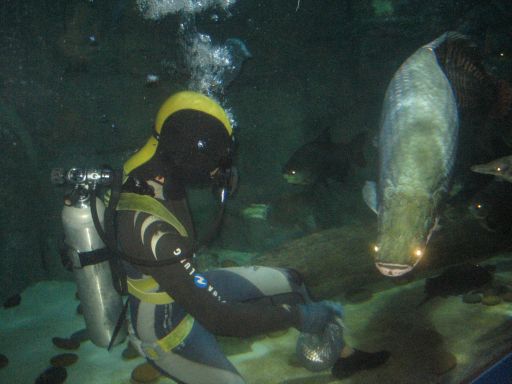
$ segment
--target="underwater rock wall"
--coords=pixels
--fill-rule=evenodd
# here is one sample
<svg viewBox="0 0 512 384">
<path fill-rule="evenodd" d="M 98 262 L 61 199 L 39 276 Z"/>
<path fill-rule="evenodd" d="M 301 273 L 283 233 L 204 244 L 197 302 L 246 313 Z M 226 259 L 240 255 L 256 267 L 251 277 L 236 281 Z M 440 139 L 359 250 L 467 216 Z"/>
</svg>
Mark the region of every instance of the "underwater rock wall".
<svg viewBox="0 0 512 384">
<path fill-rule="evenodd" d="M 31 281 L 45 276 L 44 241 L 45 235 L 41 220 L 43 210 L 42 205 L 46 199 L 40 187 L 39 172 L 39 158 L 27 128 L 13 107 L 0 104 L 0 150 L 2 154 L 2 173 L 4 182 L 0 191 L 0 198 L 2 209 L 0 221 L 0 268 L 2 275 L 0 282 L 0 303 L 25 288 L 26 281 Z"/>
</svg>

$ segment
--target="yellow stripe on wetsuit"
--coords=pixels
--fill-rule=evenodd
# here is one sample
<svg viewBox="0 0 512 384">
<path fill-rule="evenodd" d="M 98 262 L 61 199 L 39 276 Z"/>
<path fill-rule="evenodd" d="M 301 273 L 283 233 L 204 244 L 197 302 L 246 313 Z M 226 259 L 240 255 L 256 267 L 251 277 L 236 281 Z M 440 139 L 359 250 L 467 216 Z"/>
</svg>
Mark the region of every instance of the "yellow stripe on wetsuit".
<svg viewBox="0 0 512 384">
<path fill-rule="evenodd" d="M 185 228 L 177 218 L 161 203 L 152 197 L 145 195 L 140 195 L 133 193 L 121 193 L 120 199 L 116 209 L 123 210 L 141 211 L 154 216 L 171 225 L 182 237 L 189 237 Z M 173 330 L 166 336 L 158 340 L 151 345 L 146 345 L 143 349 L 148 358 L 155 360 L 160 357 L 160 351 L 169 352 L 183 342 L 190 332 L 194 324 L 194 318 L 187 314 Z M 151 277 L 140 279 L 127 278 L 128 292 L 143 302 L 158 305 L 170 304 L 174 302 L 173 298 L 165 292 L 153 292 L 159 288 L 158 283 Z"/>
</svg>

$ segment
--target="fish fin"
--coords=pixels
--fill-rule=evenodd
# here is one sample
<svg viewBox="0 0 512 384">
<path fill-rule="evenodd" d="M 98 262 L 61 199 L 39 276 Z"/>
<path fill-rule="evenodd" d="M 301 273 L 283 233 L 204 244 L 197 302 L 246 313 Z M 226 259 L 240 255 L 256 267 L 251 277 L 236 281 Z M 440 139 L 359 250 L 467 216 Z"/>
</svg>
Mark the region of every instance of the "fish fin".
<svg viewBox="0 0 512 384">
<path fill-rule="evenodd" d="M 373 181 L 366 181 L 362 191 L 363 198 L 365 202 L 370 209 L 377 214 L 378 214 L 377 198 L 377 192 L 376 183 Z"/>
<path fill-rule="evenodd" d="M 477 46 L 468 37 L 457 32 L 450 31 L 445 33 L 441 38 L 437 39 L 433 42 L 431 47 L 434 51 L 438 61 L 450 83 L 456 97 L 458 105 L 460 109 L 467 112 L 476 108 L 489 113 L 492 104 L 496 96 L 496 87 L 495 82 L 487 73 L 482 63 L 482 58 Z"/>
<path fill-rule="evenodd" d="M 441 223 L 440 225 L 440 218 L 437 216 L 436 216 L 434 224 L 433 229 L 432 228 L 433 232 L 435 232 L 441 230 L 443 226 L 442 225 Z"/>
<path fill-rule="evenodd" d="M 367 132 L 361 132 L 352 138 L 349 144 L 349 146 L 351 153 L 351 158 L 355 164 L 362 168 L 367 165 L 366 160 L 364 154 L 364 145 L 366 141 Z"/>
</svg>

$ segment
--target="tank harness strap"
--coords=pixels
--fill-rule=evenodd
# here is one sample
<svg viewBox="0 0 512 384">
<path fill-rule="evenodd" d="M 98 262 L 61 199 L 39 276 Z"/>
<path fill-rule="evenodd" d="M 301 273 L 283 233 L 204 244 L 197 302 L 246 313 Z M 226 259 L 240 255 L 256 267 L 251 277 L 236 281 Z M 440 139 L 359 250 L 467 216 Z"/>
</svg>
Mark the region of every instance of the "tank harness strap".
<svg viewBox="0 0 512 384">
<path fill-rule="evenodd" d="M 80 268 L 110 260 L 110 252 L 109 248 L 100 248 L 92 251 L 84 252 L 80 252 L 76 251 L 80 262 L 80 266 L 73 266 L 76 268 Z"/>
<path fill-rule="evenodd" d="M 186 338 L 192 330 L 194 323 L 194 319 L 191 315 L 187 314 L 173 330 L 166 336 L 152 343 L 146 343 L 142 342 L 141 347 L 147 357 L 153 360 L 157 360 L 163 353 L 167 353 L 181 344 Z"/>
<path fill-rule="evenodd" d="M 128 278 L 127 285 L 128 283 L 128 292 L 132 295 L 139 299 L 140 301 L 156 305 L 162 305 L 174 303 L 174 299 L 165 292 L 151 292 L 151 291 L 159 288 L 158 284 L 153 278 L 149 277 L 144 279 L 136 279 Z"/>
</svg>

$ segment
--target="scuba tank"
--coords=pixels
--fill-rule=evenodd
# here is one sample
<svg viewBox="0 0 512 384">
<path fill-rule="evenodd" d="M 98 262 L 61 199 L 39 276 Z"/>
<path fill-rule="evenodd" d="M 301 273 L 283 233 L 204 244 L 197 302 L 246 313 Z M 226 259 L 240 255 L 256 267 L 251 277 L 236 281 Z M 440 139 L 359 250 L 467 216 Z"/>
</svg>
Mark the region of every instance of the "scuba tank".
<svg viewBox="0 0 512 384">
<path fill-rule="evenodd" d="M 72 193 L 65 198 L 62 216 L 67 254 L 75 279 L 86 325 L 88 336 L 95 345 L 106 348 L 124 341 L 127 334 L 127 328 L 124 320 L 119 327 L 118 321 L 123 315 L 123 305 L 122 296 L 114 286 L 114 281 L 111 266 L 112 255 L 99 234 L 94 222 L 91 204 L 91 199 L 94 199 L 99 224 L 103 226 L 105 206 L 89 189 L 87 178 L 82 182 L 77 182 L 69 173 L 75 170 L 71 169 L 65 176 L 60 169 L 62 177 L 58 179 L 52 172 L 52 182 L 59 184 L 68 183 L 75 184 Z"/>
</svg>

